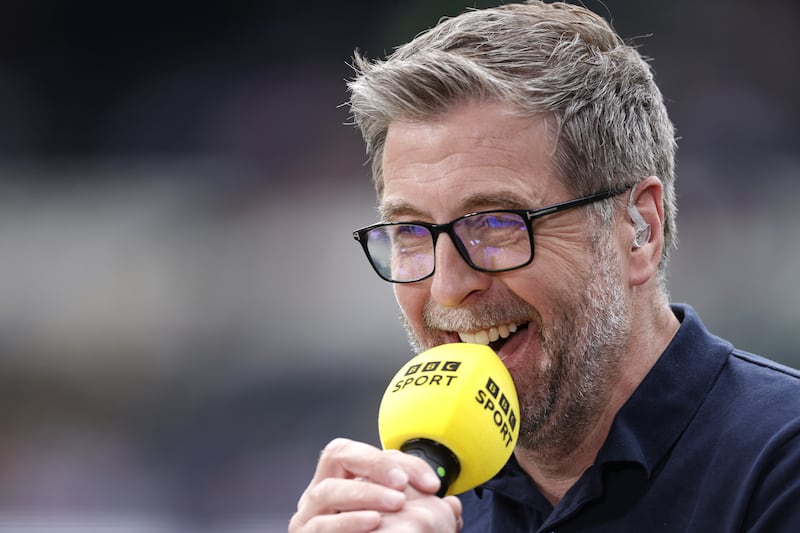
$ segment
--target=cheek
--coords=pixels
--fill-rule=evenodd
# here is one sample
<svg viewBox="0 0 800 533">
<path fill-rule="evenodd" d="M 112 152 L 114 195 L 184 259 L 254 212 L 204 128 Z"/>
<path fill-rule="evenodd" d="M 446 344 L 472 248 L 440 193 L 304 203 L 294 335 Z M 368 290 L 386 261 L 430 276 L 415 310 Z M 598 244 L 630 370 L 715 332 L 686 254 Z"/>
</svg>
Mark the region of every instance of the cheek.
<svg viewBox="0 0 800 533">
<path fill-rule="evenodd" d="M 511 271 L 502 275 L 504 284 L 515 294 L 535 307 L 541 313 L 546 314 L 554 299 L 561 297 L 567 292 L 575 289 L 575 285 L 585 267 L 571 255 L 562 255 L 549 250 L 537 250 L 537 254 L 531 264 L 527 267 L 518 271 Z"/>
<path fill-rule="evenodd" d="M 396 300 L 407 320 L 415 327 L 422 323 L 422 316 L 424 307 L 430 291 L 426 288 L 429 284 L 425 282 L 419 282 L 412 284 L 395 284 L 393 287 Z"/>
<path fill-rule="evenodd" d="M 536 244 L 534 259 L 530 267 L 535 270 L 535 277 L 540 280 L 540 284 L 548 290 L 560 292 L 566 289 L 574 288 L 575 281 L 580 278 L 586 267 L 589 258 L 584 244 L 574 243 L 565 240 L 547 239 L 542 239 Z"/>
</svg>

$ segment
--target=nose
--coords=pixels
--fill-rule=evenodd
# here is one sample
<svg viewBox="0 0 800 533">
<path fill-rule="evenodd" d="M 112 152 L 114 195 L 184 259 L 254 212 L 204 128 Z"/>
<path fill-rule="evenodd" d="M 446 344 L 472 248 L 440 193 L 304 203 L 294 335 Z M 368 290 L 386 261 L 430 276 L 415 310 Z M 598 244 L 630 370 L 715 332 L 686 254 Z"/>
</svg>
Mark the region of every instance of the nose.
<svg viewBox="0 0 800 533">
<path fill-rule="evenodd" d="M 441 235 L 436 244 L 435 257 L 435 270 L 432 278 L 431 295 L 436 302 L 445 307 L 456 307 L 460 305 L 471 295 L 487 290 L 492 282 L 492 276 L 488 273 L 478 271 L 472 268 L 459 253 L 449 236 Z"/>
</svg>

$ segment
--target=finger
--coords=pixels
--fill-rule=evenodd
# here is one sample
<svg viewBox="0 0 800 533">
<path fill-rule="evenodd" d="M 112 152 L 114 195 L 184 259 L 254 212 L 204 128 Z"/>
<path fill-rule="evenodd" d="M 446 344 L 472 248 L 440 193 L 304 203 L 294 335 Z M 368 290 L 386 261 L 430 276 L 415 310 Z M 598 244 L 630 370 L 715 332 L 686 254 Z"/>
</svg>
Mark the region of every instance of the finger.
<svg viewBox="0 0 800 533">
<path fill-rule="evenodd" d="M 456 531 L 460 531 L 463 527 L 462 504 L 461 500 L 455 496 L 447 496 L 442 500 L 449 505 L 456 519 L 457 527 Z"/>
<path fill-rule="evenodd" d="M 451 508 L 455 516 L 460 516 L 462 513 L 462 502 L 458 497 L 454 496 L 448 496 L 444 498 L 443 497 L 443 501 L 447 503 Z"/>
<path fill-rule="evenodd" d="M 309 488 L 301 497 L 300 506 L 309 508 L 314 514 L 327 514 L 358 510 L 372 509 L 380 511 L 395 511 L 401 509 L 406 499 L 405 493 L 366 480 L 356 479 L 347 480 L 345 479 L 329 478 Z"/>
<path fill-rule="evenodd" d="M 321 454 L 316 473 L 311 483 L 328 478 L 367 478 L 384 485 L 402 490 L 408 482 L 408 475 L 392 459 L 379 449 L 364 443 L 342 438 L 337 438 L 328 443 Z"/>
<path fill-rule="evenodd" d="M 316 484 L 312 484 L 301 496 L 298 504 L 297 519 L 303 523 L 311 520 L 316 516 L 332 515 L 357 511 L 372 510 L 379 512 L 392 512 L 400 510 L 405 503 L 406 497 L 404 493 L 366 480 L 352 479 L 328 478 Z"/>
<path fill-rule="evenodd" d="M 393 513 L 383 513 L 381 522 L 380 531 L 425 533 L 429 532 L 442 533 L 460 531 L 461 515 L 456 516 L 452 505 L 444 499 L 430 495 L 426 496 L 407 501 L 400 511 Z"/>
<path fill-rule="evenodd" d="M 402 490 L 409 482 L 419 489 L 429 493 L 435 493 L 440 483 L 439 478 L 423 460 L 395 450 L 381 450 L 367 444 L 342 438 L 338 438 L 330 442 L 323 450 L 313 482 L 332 477 L 346 478 L 361 477 L 386 486 Z"/>
<path fill-rule="evenodd" d="M 333 515 L 322 515 L 313 517 L 307 521 L 303 521 L 299 514 L 295 514 L 290 521 L 288 529 L 288 533 L 325 533 L 333 531 L 355 533 L 364 533 L 373 531 L 380 526 L 382 518 L 380 513 L 376 511 L 355 511 L 353 512 L 341 513 Z"/>
</svg>

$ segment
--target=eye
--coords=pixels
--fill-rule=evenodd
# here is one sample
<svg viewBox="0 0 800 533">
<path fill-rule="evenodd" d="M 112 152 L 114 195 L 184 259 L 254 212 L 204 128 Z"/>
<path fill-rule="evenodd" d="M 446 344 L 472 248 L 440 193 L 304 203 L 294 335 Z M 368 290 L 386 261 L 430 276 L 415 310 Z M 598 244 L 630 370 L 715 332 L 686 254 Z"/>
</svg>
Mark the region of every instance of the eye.
<svg viewBox="0 0 800 533">
<path fill-rule="evenodd" d="M 429 234 L 428 230 L 422 226 L 409 224 L 404 225 L 400 225 L 396 226 L 395 236 L 398 238 L 404 238 L 413 239 L 426 238 Z"/>
<path fill-rule="evenodd" d="M 462 242 L 473 248 L 501 248 L 514 246 L 523 241 L 527 242 L 526 224 L 519 214 L 506 212 L 491 212 L 464 218 L 456 229 L 458 235 Z"/>
<path fill-rule="evenodd" d="M 432 240 L 429 232 L 426 227 L 412 224 L 401 224 L 393 227 L 392 242 L 395 253 L 403 255 L 409 255 L 428 252 L 432 245 Z"/>
<path fill-rule="evenodd" d="M 517 229 L 520 224 L 520 220 L 518 216 L 514 215 L 509 216 L 509 214 L 489 214 L 482 217 L 481 225 L 487 229 L 494 230 Z"/>
<path fill-rule="evenodd" d="M 519 215 L 512 213 L 499 213 L 487 213 L 463 219 L 463 227 L 466 231 L 477 234 L 498 235 L 506 233 L 512 233 L 519 229 L 525 229 L 525 222 Z"/>
</svg>

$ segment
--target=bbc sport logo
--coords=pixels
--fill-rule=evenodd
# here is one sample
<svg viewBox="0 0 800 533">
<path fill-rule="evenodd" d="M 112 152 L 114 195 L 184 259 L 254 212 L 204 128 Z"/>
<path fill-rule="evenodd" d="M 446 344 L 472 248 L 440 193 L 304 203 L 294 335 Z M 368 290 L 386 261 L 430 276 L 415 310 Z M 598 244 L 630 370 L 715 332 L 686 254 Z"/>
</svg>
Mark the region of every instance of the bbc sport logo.
<svg viewBox="0 0 800 533">
<path fill-rule="evenodd" d="M 438 371 L 445 372 L 457 372 L 460 367 L 461 363 L 460 361 L 431 361 L 424 364 L 416 364 L 409 366 L 404 375 L 407 376 L 416 374 L 419 372 L 434 372 Z"/>
</svg>

